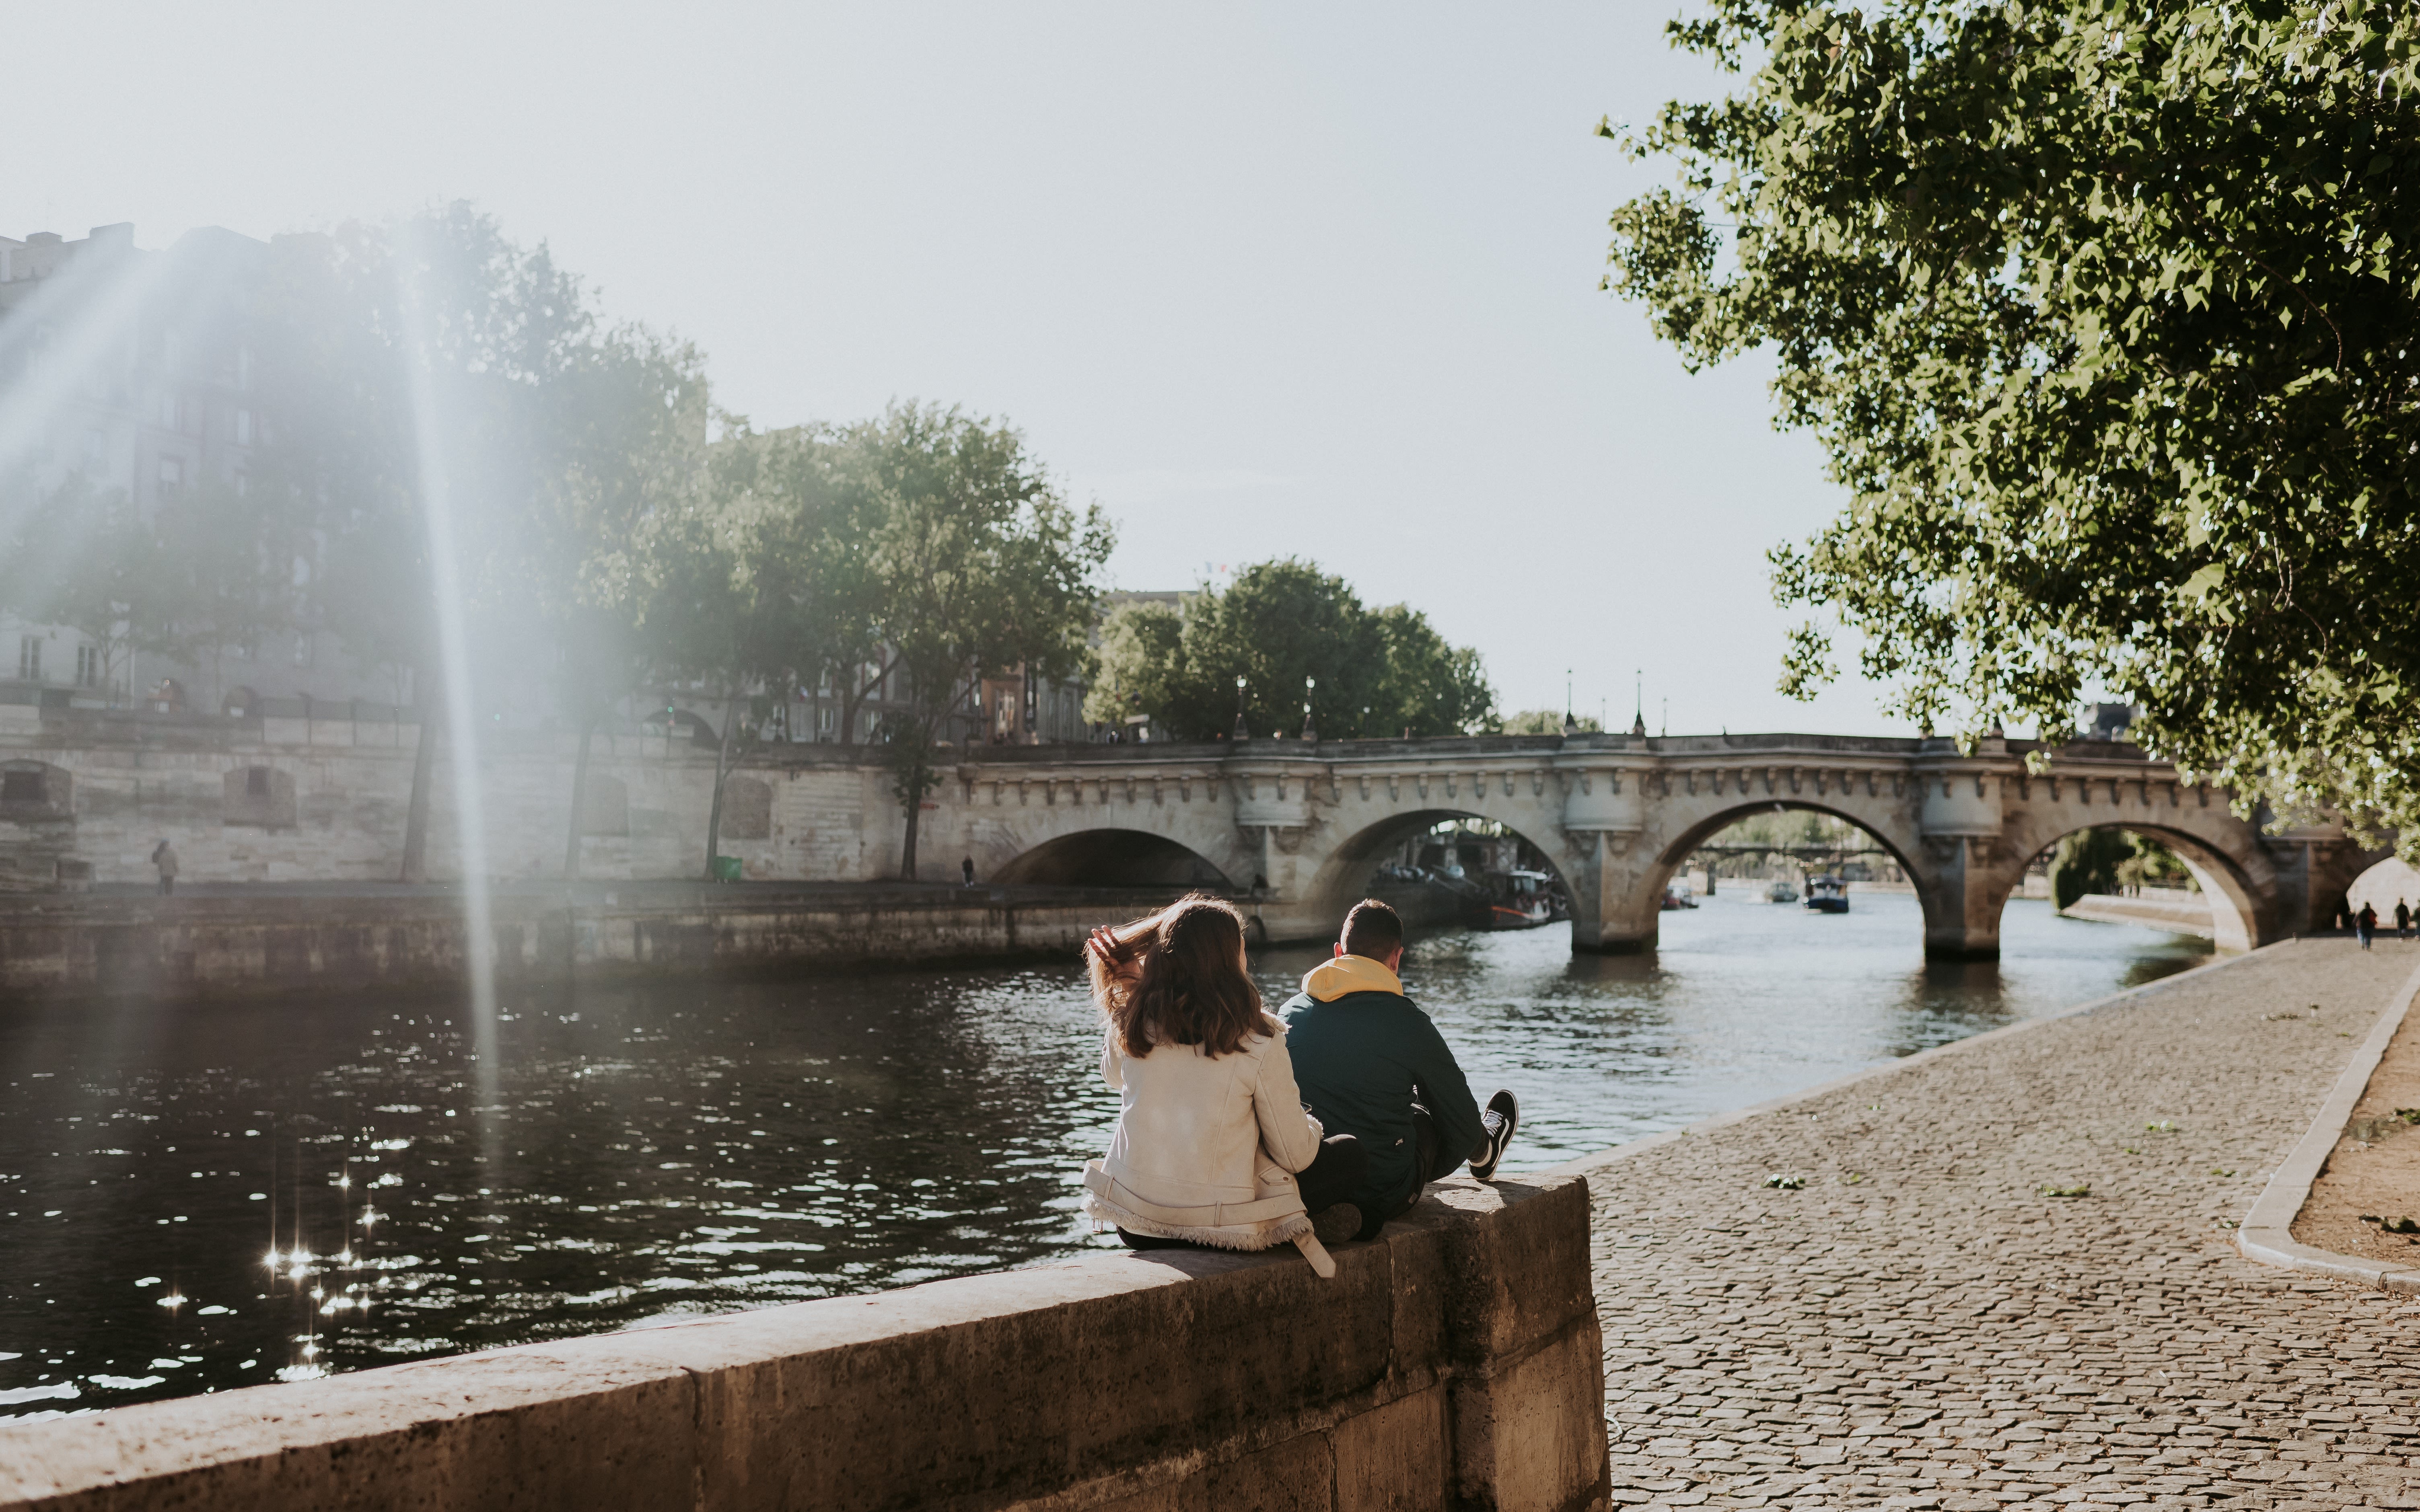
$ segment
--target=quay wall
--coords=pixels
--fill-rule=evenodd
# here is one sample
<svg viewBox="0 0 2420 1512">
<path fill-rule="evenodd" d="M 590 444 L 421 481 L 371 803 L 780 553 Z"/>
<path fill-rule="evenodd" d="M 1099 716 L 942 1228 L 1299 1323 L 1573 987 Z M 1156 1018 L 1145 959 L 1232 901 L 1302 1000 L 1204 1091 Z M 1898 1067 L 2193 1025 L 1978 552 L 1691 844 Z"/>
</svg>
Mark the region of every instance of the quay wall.
<svg viewBox="0 0 2420 1512">
<path fill-rule="evenodd" d="M 0 890 L 49 889 L 63 858 L 87 867 L 96 885 L 151 882 L 150 851 L 163 838 L 178 850 L 184 882 L 394 881 L 399 874 L 418 726 L 409 723 L 360 723 L 329 711 L 317 718 L 156 718 L 124 711 L 42 718 L 20 705 L 0 704 L 0 769 L 39 772 L 47 801 L 0 805 Z M 786 745 L 758 750 L 736 772 L 720 849 L 753 878 L 858 881 L 896 875 L 905 824 L 887 772 L 852 748 Z M 593 740 L 580 844 L 582 876 L 600 880 L 701 877 L 716 755 L 685 736 L 607 732 Z M 560 877 L 570 824 L 577 740 L 563 733 L 501 732 L 487 738 L 478 767 L 489 874 L 505 880 Z M 447 751 L 433 764 L 427 874 L 440 880 L 461 875 L 456 812 L 458 773 Z M 931 856 L 931 876 L 954 873 L 959 856 Z"/>
<path fill-rule="evenodd" d="M 192 1512 L 383 1512 L 445 1506 L 648 1512 L 674 1507 L 1201 1512 L 1233 1507 L 1579 1512 L 1609 1505 L 1600 1331 L 1590 1270 L 1588 1187 L 1578 1177 L 1448 1182 L 1377 1241 L 1337 1249 L 1338 1275 L 1323 1282 L 1292 1249 L 1248 1257 L 1189 1251 L 1089 1255 L 1070 1262 L 599 1335 L 102 1412 L 0 1431 L 0 1512 L 127 1512 L 171 1505 Z"/>
<path fill-rule="evenodd" d="M 489 906 L 497 980 L 503 985 L 609 980 L 704 972 L 772 973 L 790 968 L 1076 954 L 1088 929 L 1145 912 L 1164 899 L 1116 890 L 1054 889 L 1039 898 L 1025 890 L 848 887 L 809 890 L 653 885 L 611 902 L 541 893 L 495 897 Z M 139 897 L 50 895 L 0 906 L 0 998 L 140 996 L 163 1000 L 373 989 L 458 990 L 471 974 L 471 948 L 464 906 L 454 894 Z"/>
</svg>

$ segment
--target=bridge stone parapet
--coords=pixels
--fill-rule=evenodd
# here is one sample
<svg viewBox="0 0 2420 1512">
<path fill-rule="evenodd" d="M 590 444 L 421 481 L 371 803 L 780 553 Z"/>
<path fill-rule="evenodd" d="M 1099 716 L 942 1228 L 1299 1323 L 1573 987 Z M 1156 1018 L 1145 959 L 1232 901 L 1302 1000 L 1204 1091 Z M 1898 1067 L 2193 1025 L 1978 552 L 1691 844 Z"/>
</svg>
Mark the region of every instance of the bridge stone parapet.
<svg viewBox="0 0 2420 1512">
<path fill-rule="evenodd" d="M 2320 927 L 2341 889 L 2379 853 L 2363 851 L 2335 827 L 2272 831 L 2234 811 L 2229 793 L 2185 781 L 2174 768 L 2121 743 L 2053 746 L 1992 737 L 1964 751 L 1952 741 L 1782 734 L 1663 737 L 1594 734 L 1403 741 L 1019 748 L 970 750 L 928 830 L 944 851 L 962 845 L 985 873 L 1016 881 L 1101 881 L 1105 834 L 1126 833 L 1145 872 L 1113 881 L 1177 881 L 1179 852 L 1198 863 L 1191 878 L 1247 895 L 1270 939 L 1311 939 L 1328 935 L 1378 861 L 1407 838 L 1449 818 L 1491 820 L 1532 841 L 1557 868 L 1574 905 L 1574 949 L 1622 952 L 1654 946 L 1665 886 L 1706 837 L 1745 816 L 1780 807 L 1830 812 L 1869 833 L 1907 872 L 1924 907 L 1927 952 L 1955 959 L 1996 956 L 2001 911 L 2032 858 L 2072 830 L 2116 825 L 2156 836 L 2178 853 L 2213 900 L 2221 946 L 2243 949 Z"/>
<path fill-rule="evenodd" d="M 1963 752 L 1948 741 L 1784 733 L 1664 737 L 1587 733 L 1423 740 L 990 747 L 951 751 L 920 824 L 921 879 L 954 882 L 967 859 L 985 882 L 1212 887 L 1249 897 L 1269 938 L 1324 937 L 1390 850 L 1442 819 L 1493 820 L 1535 843 L 1560 875 L 1575 907 L 1573 944 L 1582 950 L 1640 950 L 1655 944 L 1663 887 L 1698 844 L 1730 822 L 1775 807 L 1821 810 L 1855 824 L 1897 857 L 1919 890 L 1929 949 L 1951 957 L 1995 953 L 2001 907 L 2030 858 L 2074 829 L 2117 824 L 2157 836 L 2182 856 L 2212 900 L 2221 944 L 2241 949 L 2322 927 L 2347 886 L 2374 858 L 2332 825 L 2289 830 L 2237 816 L 2227 793 L 2194 785 L 2130 746 L 2090 742 L 2053 748 L 1995 738 Z M 13 770 L 0 807 L 0 892 L 46 888 L 72 871 L 105 886 L 147 881 L 156 841 L 173 840 L 191 883 L 388 879 L 396 875 L 412 771 L 408 721 L 303 720 L 304 745 L 285 745 L 240 720 L 171 720 L 38 709 L 30 722 L 0 723 L 0 764 Z M 905 831 L 890 771 L 863 748 L 778 744 L 753 750 L 731 778 L 719 846 L 753 881 L 868 882 L 898 875 Z M 715 749 L 650 727 L 599 737 L 589 766 L 593 817 L 579 821 L 582 875 L 598 881 L 699 876 L 715 788 Z M 566 847 L 576 741 L 558 732 L 485 736 L 480 765 L 489 868 L 507 881 L 556 877 Z M 459 866 L 450 761 L 431 786 L 430 874 L 452 878 Z"/>
</svg>

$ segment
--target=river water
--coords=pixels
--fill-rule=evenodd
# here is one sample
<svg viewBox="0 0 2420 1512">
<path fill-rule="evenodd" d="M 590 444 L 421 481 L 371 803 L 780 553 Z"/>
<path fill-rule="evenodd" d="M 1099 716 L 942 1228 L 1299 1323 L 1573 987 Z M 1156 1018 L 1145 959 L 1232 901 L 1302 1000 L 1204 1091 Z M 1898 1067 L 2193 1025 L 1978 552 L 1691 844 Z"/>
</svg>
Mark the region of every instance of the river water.
<svg viewBox="0 0 2420 1512">
<path fill-rule="evenodd" d="M 9 1011 L 0 1041 L 0 1417 L 56 1414 L 691 1315 L 881 1288 L 1056 1257 L 1094 1243 L 1078 1211 L 1078 1170 L 1103 1148 L 1116 1103 L 1097 1078 L 1098 1026 L 1073 964 L 507 993 L 493 1103 L 482 1106 L 459 1002 L 360 999 L 193 1010 Z M 1482 1100 L 1498 1084 L 1519 1089 L 1526 1121 L 1507 1169 L 1532 1169 L 2191 966 L 2208 946 L 2141 929 L 2057 918 L 2040 902 L 2010 904 L 1997 965 L 1927 965 L 1913 898 L 1861 894 L 1847 917 L 1763 904 L 1744 887 L 1666 919 L 1653 957 L 1573 957 L 1562 928 L 1423 941 L 1405 969 L 1407 988 L 1439 1022 Z M 1287 949 L 1258 963 L 1274 1003 L 1322 952 Z"/>
</svg>

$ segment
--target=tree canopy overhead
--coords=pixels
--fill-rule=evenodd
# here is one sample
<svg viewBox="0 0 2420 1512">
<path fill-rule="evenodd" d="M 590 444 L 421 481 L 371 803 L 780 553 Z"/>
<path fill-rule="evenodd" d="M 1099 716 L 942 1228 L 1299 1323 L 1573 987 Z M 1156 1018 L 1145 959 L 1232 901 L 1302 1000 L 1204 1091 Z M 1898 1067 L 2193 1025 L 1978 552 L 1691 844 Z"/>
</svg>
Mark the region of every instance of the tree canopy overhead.
<svg viewBox="0 0 2420 1512">
<path fill-rule="evenodd" d="M 1617 209 L 1607 286 L 1637 300 L 1693 368 L 1761 348 L 1776 357 L 1778 423 L 1815 432 L 1851 504 L 1816 538 L 1772 553 L 1780 599 L 1831 611 L 1862 638 L 1861 662 L 1919 722 L 1975 732 L 2013 714 L 2061 729 L 2086 692 L 2102 687 L 2138 702 L 2158 751 L 2290 810 L 2325 803 L 2420 841 L 2420 532 L 2411 487 L 2420 378 L 2413 317 L 2420 286 L 2420 11 L 2365 1 L 2202 5 L 2109 0 L 1888 0 L 1854 7 L 1791 0 L 1714 0 L 1670 35 L 1741 78 L 1728 99 L 1670 103 L 1641 131 L 1605 128 L 1637 153 L 1674 159 L 1681 181 Z M 1807 693 L 1833 673 L 1828 636 L 1812 621 L 1793 635 L 1783 687 Z"/>
</svg>

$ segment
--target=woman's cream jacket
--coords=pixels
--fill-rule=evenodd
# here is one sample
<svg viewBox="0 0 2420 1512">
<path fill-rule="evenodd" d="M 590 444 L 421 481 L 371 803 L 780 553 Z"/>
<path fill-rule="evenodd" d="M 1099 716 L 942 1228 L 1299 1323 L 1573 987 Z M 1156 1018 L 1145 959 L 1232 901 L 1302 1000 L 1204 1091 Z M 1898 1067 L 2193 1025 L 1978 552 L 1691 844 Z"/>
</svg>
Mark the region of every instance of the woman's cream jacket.
<svg viewBox="0 0 2420 1512">
<path fill-rule="evenodd" d="M 1323 1129 L 1303 1108 L 1280 1027 L 1268 1019 L 1269 1033 L 1254 1036 L 1237 1052 L 1213 1057 L 1196 1046 L 1162 1044 L 1140 1058 L 1126 1055 L 1114 1029 L 1106 1035 L 1101 1068 L 1109 1086 L 1121 1091 L 1121 1113 L 1106 1158 L 1088 1164 L 1086 1210 L 1094 1219 L 1135 1232 L 1240 1250 L 1265 1249 L 1310 1231 L 1311 1224 L 1292 1173 L 1308 1167 L 1319 1151 Z"/>
</svg>

